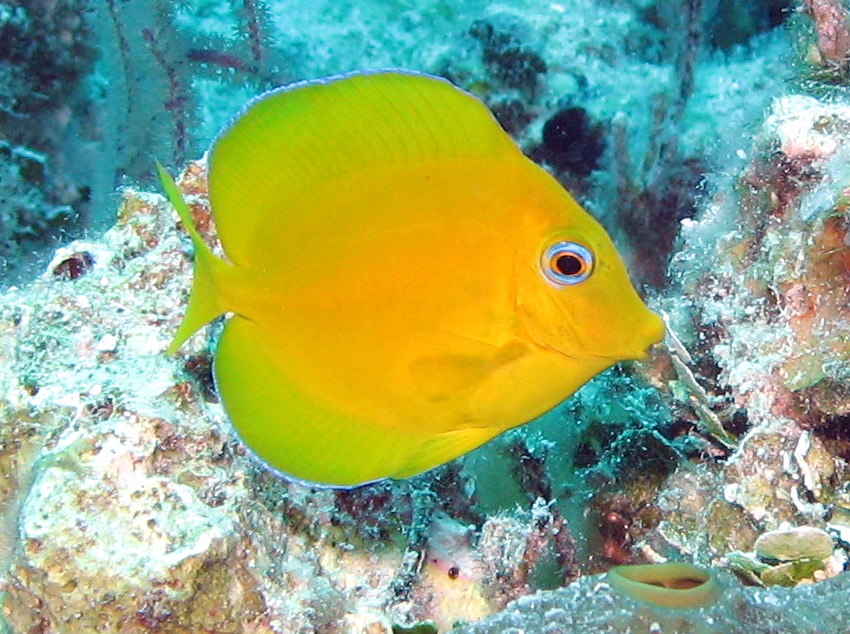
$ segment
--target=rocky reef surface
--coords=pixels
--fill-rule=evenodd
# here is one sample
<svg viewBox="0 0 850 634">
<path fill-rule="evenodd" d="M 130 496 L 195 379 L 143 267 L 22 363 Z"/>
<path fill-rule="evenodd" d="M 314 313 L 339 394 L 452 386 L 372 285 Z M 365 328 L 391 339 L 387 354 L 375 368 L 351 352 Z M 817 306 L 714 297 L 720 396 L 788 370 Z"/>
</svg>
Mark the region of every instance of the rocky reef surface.
<svg viewBox="0 0 850 634">
<path fill-rule="evenodd" d="M 554 634 L 573 632 L 632 634 L 755 634 L 819 632 L 839 632 L 838 628 L 850 618 L 850 608 L 844 598 L 850 588 L 847 574 L 817 584 L 794 588 L 773 587 L 764 589 L 742 586 L 739 580 L 727 575 L 721 575 L 722 596 L 714 606 L 688 609 L 667 609 L 649 606 L 619 594 L 599 576 L 584 577 L 566 588 L 534 594 L 515 601 L 504 611 L 473 624 L 452 629 L 455 634 L 487 634 L 494 632 L 509 634 L 531 633 Z"/>
</svg>

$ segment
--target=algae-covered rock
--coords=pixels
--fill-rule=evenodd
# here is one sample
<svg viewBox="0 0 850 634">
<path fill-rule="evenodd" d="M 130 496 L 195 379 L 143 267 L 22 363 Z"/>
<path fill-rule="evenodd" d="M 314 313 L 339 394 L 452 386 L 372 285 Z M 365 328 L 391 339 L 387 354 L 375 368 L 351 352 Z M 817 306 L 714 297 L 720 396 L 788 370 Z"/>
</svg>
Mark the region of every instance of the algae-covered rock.
<svg viewBox="0 0 850 634">
<path fill-rule="evenodd" d="M 741 436 L 723 465 L 716 497 L 743 511 L 743 519 L 757 533 L 805 523 L 822 530 L 838 497 L 836 485 L 846 479 L 848 450 L 843 420 L 846 402 L 846 362 L 850 355 L 846 333 L 850 325 L 850 313 L 846 299 L 846 245 L 850 239 L 845 190 L 850 179 L 845 160 L 850 150 L 850 105 L 796 95 L 777 98 L 752 146 L 741 151 L 750 158 L 733 186 L 708 199 L 697 218 L 682 225 L 681 248 L 671 266 L 675 287 L 667 299 L 673 327 L 681 334 L 698 381 L 707 387 L 704 400 L 725 425 L 737 428 Z M 717 546 L 709 552 L 715 557 L 725 534 L 721 513 L 710 540 Z M 753 544 L 745 540 L 728 544 L 730 550 L 749 550 Z"/>
<path fill-rule="evenodd" d="M 684 554 L 694 556 L 701 562 L 709 562 L 718 558 L 730 551 L 750 548 L 758 533 L 751 518 L 738 506 L 730 503 L 718 494 L 727 483 L 721 467 L 709 464 L 694 466 L 686 463 L 670 476 L 659 492 L 655 501 L 661 513 L 662 520 L 636 545 L 635 551 L 648 553 L 650 561 L 680 557 Z"/>
<path fill-rule="evenodd" d="M 814 527 L 804 526 L 766 532 L 756 540 L 754 552 L 745 552 L 735 551 L 728 553 L 727 558 L 730 568 L 744 580 L 754 585 L 765 586 L 777 585 L 794 586 L 802 582 L 811 582 L 835 576 L 844 569 L 847 559 L 847 555 L 840 551 L 834 552 L 833 538 L 825 531 Z"/>
<path fill-rule="evenodd" d="M 762 573 L 760 579 L 767 586 L 779 585 L 781 586 L 792 587 L 804 580 L 814 578 L 814 573 L 823 569 L 824 565 L 823 561 L 819 560 L 803 560 L 801 561 L 790 561 L 775 565 L 770 567 Z"/>
<path fill-rule="evenodd" d="M 786 530 L 771 531 L 760 535 L 755 544 L 755 553 L 764 560 L 787 561 L 793 561 L 806 559 L 823 560 L 832 554 L 834 545 L 832 537 L 824 531 L 817 528 L 804 526 Z"/>
</svg>

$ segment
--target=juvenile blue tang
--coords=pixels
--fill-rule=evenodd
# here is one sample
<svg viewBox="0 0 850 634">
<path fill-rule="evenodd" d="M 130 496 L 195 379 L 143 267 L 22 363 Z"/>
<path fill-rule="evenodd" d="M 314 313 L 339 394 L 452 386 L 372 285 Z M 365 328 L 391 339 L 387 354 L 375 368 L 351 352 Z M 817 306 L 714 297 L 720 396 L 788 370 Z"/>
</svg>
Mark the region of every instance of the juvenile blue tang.
<svg viewBox="0 0 850 634">
<path fill-rule="evenodd" d="M 639 359 L 663 334 L 662 321 L 640 300 L 608 235 L 549 174 L 526 158 L 480 101 L 441 78 L 393 71 L 338 76 L 276 89 L 257 98 L 214 142 L 209 159 L 209 200 L 227 261 L 215 257 L 199 236 L 176 185 L 161 169 L 162 180 L 195 245 L 195 274 L 188 310 L 168 352 L 175 352 L 190 335 L 220 314 L 230 314 L 215 355 L 214 374 L 224 406 L 244 442 L 266 462 L 295 479 L 332 486 L 353 486 L 385 478 L 405 478 L 444 463 L 551 409 L 600 371 L 623 359 Z"/>
</svg>

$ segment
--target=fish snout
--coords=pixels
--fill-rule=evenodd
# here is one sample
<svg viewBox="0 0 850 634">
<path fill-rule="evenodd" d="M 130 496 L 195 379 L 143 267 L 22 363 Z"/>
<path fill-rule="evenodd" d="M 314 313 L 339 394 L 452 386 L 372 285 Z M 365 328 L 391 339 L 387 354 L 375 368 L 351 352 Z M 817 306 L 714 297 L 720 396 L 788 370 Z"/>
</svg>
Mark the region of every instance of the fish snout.
<svg viewBox="0 0 850 634">
<path fill-rule="evenodd" d="M 665 326 L 664 322 L 660 316 L 646 308 L 645 314 L 635 323 L 634 335 L 630 344 L 623 353 L 622 358 L 632 360 L 643 360 L 647 358 L 649 348 L 663 339 L 665 335 Z"/>
</svg>

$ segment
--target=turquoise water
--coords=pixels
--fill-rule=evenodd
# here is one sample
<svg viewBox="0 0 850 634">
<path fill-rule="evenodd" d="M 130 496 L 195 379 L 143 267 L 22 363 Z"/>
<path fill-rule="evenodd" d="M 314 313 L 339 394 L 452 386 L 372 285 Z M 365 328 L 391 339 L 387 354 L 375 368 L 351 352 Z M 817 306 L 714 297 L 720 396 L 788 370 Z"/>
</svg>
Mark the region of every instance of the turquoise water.
<svg viewBox="0 0 850 634">
<path fill-rule="evenodd" d="M 707 2 L 700 10 L 698 42 L 684 46 L 684 20 L 676 3 L 628 2 L 591 3 L 383 2 L 224 2 L 144 0 L 66 0 L 46 3 L 15 2 L 2 4 L 4 83 L 2 106 L 6 198 L 11 209 L 4 214 L 1 255 L 12 278 L 34 249 L 82 235 L 88 227 L 101 231 L 112 224 L 116 186 L 154 183 L 153 157 L 173 168 L 201 155 L 217 132 L 249 98 L 266 89 L 294 81 L 358 70 L 399 67 L 442 75 L 483 97 L 526 150 L 548 159 L 600 215 L 617 212 L 613 177 L 640 181 L 653 176 L 644 172 L 658 157 L 658 142 L 673 131 L 658 129 L 658 115 L 676 128 L 678 173 L 665 179 L 682 178 L 694 186 L 708 170 L 707 157 L 722 162 L 733 156 L 735 133 L 759 118 L 771 96 L 782 90 L 782 80 L 792 76 L 787 2 Z M 550 151 L 540 147 L 543 124 L 561 110 L 576 107 L 589 136 Z M 630 153 L 629 166 L 614 174 L 610 156 L 600 165 L 600 150 L 611 152 L 622 132 Z M 692 90 L 683 87 L 675 64 L 683 55 L 699 67 Z"/>
</svg>

